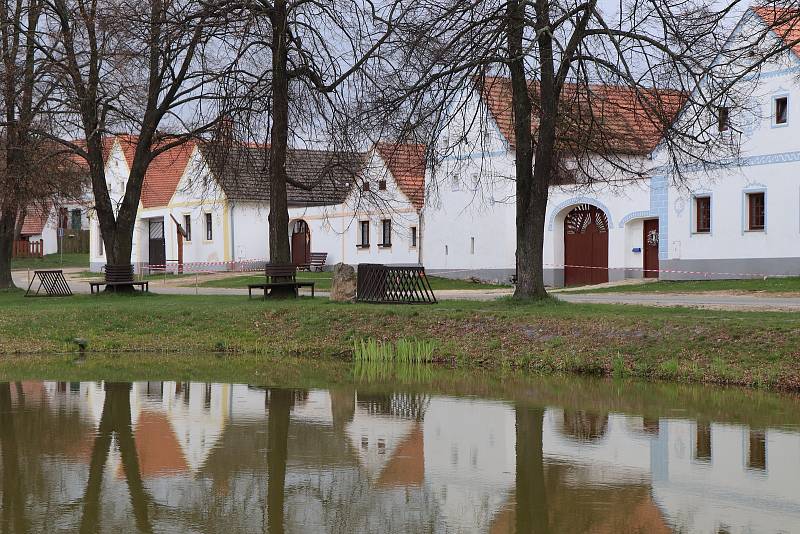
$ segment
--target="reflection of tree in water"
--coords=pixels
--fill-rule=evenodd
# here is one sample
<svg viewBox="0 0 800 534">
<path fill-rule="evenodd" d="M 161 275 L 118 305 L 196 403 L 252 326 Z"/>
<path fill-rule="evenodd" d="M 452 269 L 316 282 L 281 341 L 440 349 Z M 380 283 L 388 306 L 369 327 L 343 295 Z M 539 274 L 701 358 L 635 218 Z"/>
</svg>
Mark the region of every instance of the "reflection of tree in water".
<svg viewBox="0 0 800 534">
<path fill-rule="evenodd" d="M 268 406 L 269 410 L 267 454 L 268 474 L 267 507 L 267 526 L 266 531 L 272 534 L 278 534 L 284 532 L 284 509 L 286 466 L 288 449 L 288 439 L 290 419 L 290 411 L 297 397 L 294 391 L 282 389 L 270 389 L 268 395 Z"/>
<path fill-rule="evenodd" d="M 25 491 L 19 465 L 19 443 L 12 410 L 11 395 L 11 387 L 9 383 L 0 383 L 0 453 L 2 457 L 2 509 L 0 513 L 0 517 L 3 533 L 10 532 L 24 533 L 28 531 L 27 521 L 25 515 Z"/>
<path fill-rule="evenodd" d="M 119 449 L 126 482 L 128 487 L 136 525 L 140 532 L 152 532 L 148 510 L 150 499 L 145 491 L 139 467 L 139 460 L 133 435 L 131 420 L 130 392 L 132 387 L 131 383 L 105 383 L 106 392 L 101 419 L 92 450 L 89 475 L 83 501 L 83 514 L 80 527 L 80 533 L 96 532 L 100 530 L 99 515 L 101 505 L 100 498 L 103 477 L 109 454 L 112 441 L 112 436 L 116 436 L 116 444 Z"/>
<path fill-rule="evenodd" d="M 580 441 L 588 442 L 598 440 L 605 436 L 608 424 L 608 414 L 602 414 L 591 413 L 581 410 L 572 411 L 570 410 L 564 410 L 561 431 L 564 436 Z"/>
<path fill-rule="evenodd" d="M 548 506 L 543 457 L 543 425 L 544 409 L 540 407 L 527 407 L 517 406 L 516 410 L 516 497 L 517 501 L 516 512 L 516 532 L 526 532 L 537 533 L 549 531 Z"/>
<path fill-rule="evenodd" d="M 593 484 L 586 482 L 585 467 L 554 460 L 543 461 L 543 423 L 544 409 L 524 406 L 516 406 L 516 472 L 515 507 L 500 513 L 492 532 L 505 533 L 586 532 L 603 533 L 640 532 L 663 534 L 671 532 L 653 499 L 650 486 L 646 484 L 622 483 L 617 485 L 605 483 Z M 579 412 L 565 412 L 563 433 L 581 441 L 598 439 L 605 434 L 609 417 Z"/>
<path fill-rule="evenodd" d="M 362 393 L 358 393 L 358 406 L 364 409 L 371 415 L 380 415 L 397 417 L 421 421 L 424 419 L 425 412 L 429 404 L 430 400 L 428 395 L 413 393 L 388 393 L 384 394 Z"/>
</svg>

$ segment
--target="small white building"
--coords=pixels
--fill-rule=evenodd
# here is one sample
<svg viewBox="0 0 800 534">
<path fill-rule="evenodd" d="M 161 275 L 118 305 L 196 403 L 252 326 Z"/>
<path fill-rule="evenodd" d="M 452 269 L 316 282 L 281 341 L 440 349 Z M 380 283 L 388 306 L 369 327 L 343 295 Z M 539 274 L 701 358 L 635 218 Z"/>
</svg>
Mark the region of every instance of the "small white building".
<svg viewBox="0 0 800 534">
<path fill-rule="evenodd" d="M 25 214 L 20 234 L 20 240 L 31 243 L 41 242 L 42 255 L 54 254 L 59 251 L 59 240 L 80 239 L 80 233 L 89 230 L 89 193 L 84 199 L 72 200 L 62 200 L 57 203 L 51 203 L 45 207 L 35 206 L 28 209 Z"/>
</svg>

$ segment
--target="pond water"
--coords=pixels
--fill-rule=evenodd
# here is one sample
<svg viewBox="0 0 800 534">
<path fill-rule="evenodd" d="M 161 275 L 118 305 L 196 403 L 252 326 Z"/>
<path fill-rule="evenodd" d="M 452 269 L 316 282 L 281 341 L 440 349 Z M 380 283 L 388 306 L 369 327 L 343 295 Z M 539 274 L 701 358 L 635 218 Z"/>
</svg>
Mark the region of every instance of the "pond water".
<svg viewBox="0 0 800 534">
<path fill-rule="evenodd" d="M 146 382 L 69 382 L 29 380 L 0 383 L 1 532 L 411 532 L 550 533 L 699 532 L 800 532 L 800 404 L 795 397 L 737 390 L 564 378 L 497 379 L 480 376 L 443 378 L 437 374 L 416 382 L 347 380 L 306 384 L 254 385 L 157 380 Z"/>
</svg>

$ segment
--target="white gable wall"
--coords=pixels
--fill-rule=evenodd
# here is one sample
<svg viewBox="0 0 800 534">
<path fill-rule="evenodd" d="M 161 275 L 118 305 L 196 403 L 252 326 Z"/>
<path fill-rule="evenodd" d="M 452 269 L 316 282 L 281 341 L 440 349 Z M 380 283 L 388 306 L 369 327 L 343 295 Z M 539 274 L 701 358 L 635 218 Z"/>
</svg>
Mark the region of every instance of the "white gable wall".
<svg viewBox="0 0 800 534">
<path fill-rule="evenodd" d="M 444 134 L 445 144 L 456 144 L 426 185 L 428 196 L 423 214 L 423 263 L 430 273 L 453 278 L 467 278 L 472 276 L 504 282 L 514 273 L 516 242 L 515 234 L 514 161 L 503 138 L 492 119 L 482 133 L 472 117 L 486 117 L 487 113 L 474 93 L 463 96 L 466 100 Z"/>
</svg>

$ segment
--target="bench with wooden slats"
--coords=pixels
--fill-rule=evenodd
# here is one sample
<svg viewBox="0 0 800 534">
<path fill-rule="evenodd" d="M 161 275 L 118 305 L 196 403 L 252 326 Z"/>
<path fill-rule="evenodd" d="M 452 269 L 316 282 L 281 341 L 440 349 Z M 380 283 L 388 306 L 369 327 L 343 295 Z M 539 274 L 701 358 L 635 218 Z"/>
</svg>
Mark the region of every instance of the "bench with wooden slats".
<svg viewBox="0 0 800 534">
<path fill-rule="evenodd" d="M 263 289 L 263 297 L 265 300 L 271 290 L 280 287 L 290 287 L 294 290 L 294 295 L 298 296 L 299 287 L 310 287 L 314 298 L 315 282 L 311 281 L 297 281 L 296 274 L 297 269 L 295 265 L 275 265 L 267 264 L 265 267 L 265 282 L 256 284 L 248 284 L 248 292 L 249 298 L 252 298 L 252 289 Z"/>
<path fill-rule="evenodd" d="M 304 271 L 317 271 L 321 272 L 325 268 L 328 252 L 312 252 L 310 255 L 310 259 L 309 263 L 305 263 L 296 265 L 297 270 Z"/>
<path fill-rule="evenodd" d="M 142 292 L 149 292 L 149 281 L 135 281 L 133 278 L 133 265 L 125 265 L 117 266 L 107 265 L 104 267 L 105 273 L 104 281 L 89 282 L 91 294 L 100 293 L 100 289 L 104 286 L 109 289 L 115 292 L 119 287 L 139 287 Z"/>
</svg>

